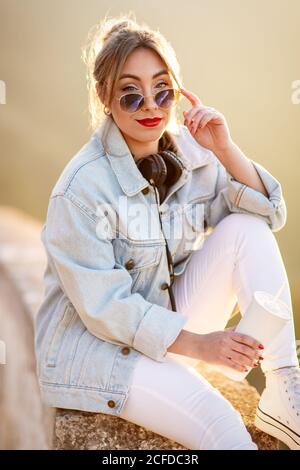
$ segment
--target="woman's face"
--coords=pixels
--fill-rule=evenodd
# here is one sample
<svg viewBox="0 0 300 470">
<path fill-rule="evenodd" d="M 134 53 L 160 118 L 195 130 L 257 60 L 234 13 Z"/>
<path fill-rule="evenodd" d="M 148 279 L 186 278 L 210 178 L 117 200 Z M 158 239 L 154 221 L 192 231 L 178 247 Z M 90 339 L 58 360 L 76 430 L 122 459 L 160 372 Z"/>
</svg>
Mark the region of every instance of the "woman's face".
<svg viewBox="0 0 300 470">
<path fill-rule="evenodd" d="M 110 108 L 112 113 L 112 117 L 122 133 L 131 151 L 137 158 L 158 151 L 158 141 L 163 134 L 171 117 L 171 108 L 165 109 L 158 107 L 152 95 L 165 88 L 173 87 L 173 83 L 165 65 L 160 56 L 152 50 L 145 48 L 138 48 L 129 55 L 122 69 L 119 81 L 116 85 L 116 89 L 115 98 L 119 98 L 124 94 L 137 92 L 146 96 L 143 107 L 132 113 L 129 113 L 121 109 L 120 104 L 118 99 L 113 99 Z M 147 127 L 140 124 L 137 120 L 156 117 L 162 118 L 159 124 L 154 127 Z M 137 78 L 129 77 L 125 77 L 125 75 L 133 75 Z"/>
</svg>

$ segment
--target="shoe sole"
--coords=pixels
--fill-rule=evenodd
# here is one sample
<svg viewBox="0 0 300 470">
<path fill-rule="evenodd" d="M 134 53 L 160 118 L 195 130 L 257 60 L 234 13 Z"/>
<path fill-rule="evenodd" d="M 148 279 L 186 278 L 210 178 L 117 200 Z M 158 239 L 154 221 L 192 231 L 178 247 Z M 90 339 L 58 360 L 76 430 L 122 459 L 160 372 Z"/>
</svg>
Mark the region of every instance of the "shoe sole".
<svg viewBox="0 0 300 470">
<path fill-rule="evenodd" d="M 271 416 L 265 413 L 258 407 L 256 413 L 254 423 L 257 428 L 266 433 L 278 439 L 288 446 L 290 450 L 300 450 L 300 436 L 296 434 L 293 430 Z"/>
</svg>

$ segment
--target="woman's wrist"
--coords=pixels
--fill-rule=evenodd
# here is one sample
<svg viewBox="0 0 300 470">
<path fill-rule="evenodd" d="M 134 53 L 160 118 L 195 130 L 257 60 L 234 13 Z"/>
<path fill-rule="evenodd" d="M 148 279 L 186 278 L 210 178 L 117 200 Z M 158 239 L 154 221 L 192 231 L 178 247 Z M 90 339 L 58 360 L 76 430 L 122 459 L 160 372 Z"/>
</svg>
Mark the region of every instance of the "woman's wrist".
<svg viewBox="0 0 300 470">
<path fill-rule="evenodd" d="M 175 341 L 167 348 L 167 351 L 172 353 L 179 354 L 193 358 L 197 359 L 201 359 L 202 337 L 205 336 L 192 332 L 183 329 L 177 337 Z"/>
</svg>

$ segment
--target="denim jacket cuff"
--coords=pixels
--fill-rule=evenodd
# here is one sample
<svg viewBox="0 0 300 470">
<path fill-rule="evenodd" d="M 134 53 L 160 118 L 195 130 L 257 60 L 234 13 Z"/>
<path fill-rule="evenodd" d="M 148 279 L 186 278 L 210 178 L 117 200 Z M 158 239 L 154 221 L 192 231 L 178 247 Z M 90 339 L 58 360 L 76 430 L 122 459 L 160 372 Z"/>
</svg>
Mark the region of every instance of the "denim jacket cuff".
<svg viewBox="0 0 300 470">
<path fill-rule="evenodd" d="M 273 232 L 280 230 L 286 224 L 286 207 L 282 192 L 281 186 L 277 179 L 260 164 L 250 159 L 250 160 L 261 179 L 268 193 L 268 198 L 262 193 L 244 184 L 237 181 L 231 174 L 226 171 L 228 190 L 228 197 L 233 208 L 238 208 L 240 212 L 245 212 L 254 213 L 260 216 L 266 220 Z"/>
<path fill-rule="evenodd" d="M 141 322 L 134 337 L 133 347 L 144 354 L 157 361 L 161 362 L 165 362 L 167 353 L 167 349 L 176 339 L 189 317 L 181 313 L 175 312 L 154 303 L 148 310 Z"/>
</svg>

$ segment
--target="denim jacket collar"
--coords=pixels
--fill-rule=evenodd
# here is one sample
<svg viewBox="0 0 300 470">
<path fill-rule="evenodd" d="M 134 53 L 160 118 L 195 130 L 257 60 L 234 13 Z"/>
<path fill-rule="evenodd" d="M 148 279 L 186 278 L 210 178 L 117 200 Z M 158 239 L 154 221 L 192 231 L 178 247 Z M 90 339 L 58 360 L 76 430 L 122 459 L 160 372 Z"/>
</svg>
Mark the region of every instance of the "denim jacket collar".
<svg viewBox="0 0 300 470">
<path fill-rule="evenodd" d="M 122 189 L 127 196 L 133 196 L 150 184 L 143 176 L 139 170 L 124 138 L 119 128 L 115 123 L 111 116 L 106 116 L 105 120 L 95 133 L 104 149 L 107 157 Z M 181 185 L 186 181 L 189 172 L 206 164 L 213 159 L 213 155 L 211 151 L 199 146 L 185 126 L 179 124 L 179 134 L 169 133 L 172 140 L 173 139 L 178 149 L 178 155 L 184 167 L 183 173 L 176 185 Z"/>
</svg>

